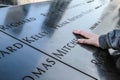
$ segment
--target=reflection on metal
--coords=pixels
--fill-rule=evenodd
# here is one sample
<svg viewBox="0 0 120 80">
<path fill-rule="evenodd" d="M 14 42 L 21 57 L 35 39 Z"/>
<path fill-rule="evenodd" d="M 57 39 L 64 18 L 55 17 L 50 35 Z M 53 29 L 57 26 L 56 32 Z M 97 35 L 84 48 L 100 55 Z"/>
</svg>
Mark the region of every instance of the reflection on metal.
<svg viewBox="0 0 120 80">
<path fill-rule="evenodd" d="M 119 12 L 119 7 L 120 9 L 119 3 L 109 0 L 56 0 L 54 1 L 49 1 L 32 4 L 25 5 L 13 7 L 7 7 L 0 10 L 1 15 L 0 16 L 1 20 L 0 21 L 0 80 L 120 80 L 120 74 L 119 70 L 120 68 L 119 61 L 120 63 L 119 55 L 119 51 L 114 51 L 109 53 L 109 51 L 100 49 L 93 46 L 87 45 L 81 45 L 77 44 L 76 38 L 84 38 L 84 37 L 72 34 L 73 29 L 79 29 L 89 31 L 98 34 L 102 34 L 114 29 L 115 28 L 119 28 L 119 19 L 120 21 Z"/>
<path fill-rule="evenodd" d="M 61 18 L 64 13 L 64 11 L 65 11 L 72 0 L 54 0 L 51 5 L 49 11 L 47 15 L 47 18 L 45 22 L 46 26 L 53 27 L 59 22 Z"/>
<path fill-rule="evenodd" d="M 0 8 L 7 7 L 11 6 L 10 5 L 0 4 Z"/>
<path fill-rule="evenodd" d="M 104 79 L 102 80 L 119 80 L 120 79 L 119 75 L 120 77 L 120 73 L 116 66 L 116 62 L 113 56 L 111 56 L 107 50 L 97 49 L 99 50 L 94 53 L 95 59 L 94 61 L 93 59 L 93 63 L 97 65 L 99 73 L 99 74 L 102 78 L 104 75 Z"/>
<path fill-rule="evenodd" d="M 32 3 L 45 1 L 49 1 L 47 0 L 0 0 L 0 4 L 13 5 L 20 5 Z"/>
</svg>

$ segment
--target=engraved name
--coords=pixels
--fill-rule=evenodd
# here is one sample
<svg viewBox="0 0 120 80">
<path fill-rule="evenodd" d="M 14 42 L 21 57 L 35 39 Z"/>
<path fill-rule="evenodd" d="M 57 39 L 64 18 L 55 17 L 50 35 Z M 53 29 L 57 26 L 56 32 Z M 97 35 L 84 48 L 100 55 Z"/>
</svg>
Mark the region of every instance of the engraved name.
<svg viewBox="0 0 120 80">
<path fill-rule="evenodd" d="M 24 24 L 27 23 L 31 22 L 36 20 L 36 18 L 32 17 L 30 18 L 29 18 L 18 21 L 5 25 L 0 25 L 0 29 L 3 30 L 13 29 L 19 27 L 19 26 Z"/>
<path fill-rule="evenodd" d="M 9 55 L 15 52 L 15 51 L 19 51 L 18 50 L 23 48 L 23 44 L 21 43 L 16 43 L 10 46 L 8 46 L 4 49 L 6 50 L 0 50 L 0 59 L 1 59 L 7 56 L 8 55 Z"/>
<path fill-rule="evenodd" d="M 56 49 L 56 52 L 54 52 L 51 54 L 60 59 L 62 59 L 62 57 L 63 57 L 69 53 L 74 47 L 75 49 L 76 44 L 77 46 L 77 41 L 78 40 L 74 39 L 72 40 L 65 45 L 60 49 Z"/>
<path fill-rule="evenodd" d="M 93 9 L 92 9 L 85 11 L 80 13 L 80 14 L 67 19 L 67 20 L 64 21 L 50 28 L 58 29 L 63 27 L 72 22 L 77 20 L 86 15 L 93 11 Z"/>
<path fill-rule="evenodd" d="M 98 21 L 92 25 L 93 26 L 88 29 L 93 30 L 96 28 L 98 27 L 96 26 L 99 26 L 101 22 L 102 21 Z"/>
<path fill-rule="evenodd" d="M 38 33 L 29 37 L 22 38 L 23 41 L 29 43 L 30 44 L 37 41 L 42 38 L 46 36 L 47 34 L 48 36 L 48 32 L 44 31 L 39 33 Z"/>
<path fill-rule="evenodd" d="M 37 80 L 51 68 L 57 63 L 55 61 L 50 59 L 51 58 L 48 58 L 44 61 L 46 62 L 39 64 L 42 66 L 40 67 L 37 66 L 35 69 L 35 71 L 31 72 L 31 75 L 27 75 L 22 78 L 22 80 Z"/>
</svg>

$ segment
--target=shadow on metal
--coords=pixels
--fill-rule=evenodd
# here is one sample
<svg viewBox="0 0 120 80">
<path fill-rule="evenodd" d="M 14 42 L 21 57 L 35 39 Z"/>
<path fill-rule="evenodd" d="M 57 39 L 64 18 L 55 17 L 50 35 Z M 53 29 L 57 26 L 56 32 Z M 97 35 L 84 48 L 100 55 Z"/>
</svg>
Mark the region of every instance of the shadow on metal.
<svg viewBox="0 0 120 80">
<path fill-rule="evenodd" d="M 99 75 L 101 79 L 102 80 L 120 80 L 120 55 L 115 55 L 115 54 L 120 53 L 120 51 L 117 51 L 113 53 L 114 55 L 110 55 L 109 51 L 108 50 L 104 50 L 100 48 L 95 47 L 90 45 L 79 45 L 82 47 L 92 52 L 94 57 L 95 58 L 91 60 L 92 63 L 96 65 Z"/>
</svg>

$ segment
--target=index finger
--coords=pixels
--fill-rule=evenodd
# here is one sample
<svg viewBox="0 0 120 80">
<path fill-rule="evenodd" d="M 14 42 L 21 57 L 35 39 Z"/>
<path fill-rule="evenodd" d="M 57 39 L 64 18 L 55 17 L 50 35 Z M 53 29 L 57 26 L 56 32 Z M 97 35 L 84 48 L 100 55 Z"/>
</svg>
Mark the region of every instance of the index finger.
<svg viewBox="0 0 120 80">
<path fill-rule="evenodd" d="M 93 33 L 89 33 L 85 31 L 81 30 L 74 30 L 73 32 L 74 34 L 78 34 L 85 37 L 86 38 L 90 38 L 92 34 Z"/>
</svg>

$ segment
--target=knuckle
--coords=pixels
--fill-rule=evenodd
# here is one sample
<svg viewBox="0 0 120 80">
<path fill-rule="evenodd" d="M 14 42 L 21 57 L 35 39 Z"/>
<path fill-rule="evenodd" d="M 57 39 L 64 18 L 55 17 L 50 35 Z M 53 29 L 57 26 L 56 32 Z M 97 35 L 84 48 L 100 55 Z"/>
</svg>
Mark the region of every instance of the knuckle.
<svg viewBox="0 0 120 80">
<path fill-rule="evenodd" d="M 83 40 L 82 43 L 86 43 L 86 40 Z"/>
</svg>

